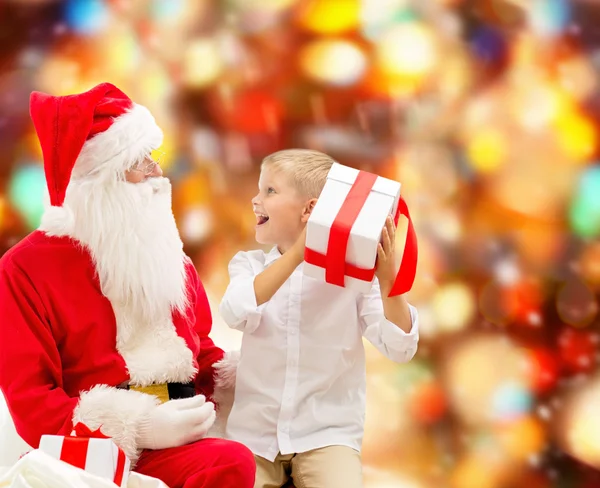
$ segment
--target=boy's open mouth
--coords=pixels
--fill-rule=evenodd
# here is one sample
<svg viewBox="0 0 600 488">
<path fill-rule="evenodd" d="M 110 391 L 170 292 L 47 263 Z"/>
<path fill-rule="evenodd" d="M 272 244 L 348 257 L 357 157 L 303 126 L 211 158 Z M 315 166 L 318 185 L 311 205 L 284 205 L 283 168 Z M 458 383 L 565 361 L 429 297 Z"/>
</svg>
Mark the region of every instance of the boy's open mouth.
<svg viewBox="0 0 600 488">
<path fill-rule="evenodd" d="M 262 225 L 266 223 L 269 219 L 270 218 L 266 215 L 262 214 L 256 214 L 257 224 L 258 225 Z"/>
</svg>

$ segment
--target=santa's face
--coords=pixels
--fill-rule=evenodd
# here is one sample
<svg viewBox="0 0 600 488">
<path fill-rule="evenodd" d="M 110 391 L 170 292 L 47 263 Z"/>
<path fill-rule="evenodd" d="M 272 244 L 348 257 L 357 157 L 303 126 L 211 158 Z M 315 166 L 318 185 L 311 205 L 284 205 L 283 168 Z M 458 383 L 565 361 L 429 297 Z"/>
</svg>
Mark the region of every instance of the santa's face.
<svg viewBox="0 0 600 488">
<path fill-rule="evenodd" d="M 151 178 L 162 177 L 163 173 L 158 161 L 156 161 L 149 156 L 147 156 L 144 160 L 136 164 L 129 170 L 125 172 L 125 178 L 128 183 L 141 183 Z"/>
<path fill-rule="evenodd" d="M 171 208 L 171 187 L 169 179 L 159 176 L 145 178 L 135 183 L 127 181 L 100 182 L 92 180 L 75 180 L 69 186 L 65 202 L 73 211 L 75 218 L 74 237 L 87 246 L 94 260 L 103 293 L 115 307 L 126 308 L 129 313 L 145 318 L 169 315 L 173 309 L 183 310 L 186 303 L 185 280 L 185 256 Z"/>
</svg>

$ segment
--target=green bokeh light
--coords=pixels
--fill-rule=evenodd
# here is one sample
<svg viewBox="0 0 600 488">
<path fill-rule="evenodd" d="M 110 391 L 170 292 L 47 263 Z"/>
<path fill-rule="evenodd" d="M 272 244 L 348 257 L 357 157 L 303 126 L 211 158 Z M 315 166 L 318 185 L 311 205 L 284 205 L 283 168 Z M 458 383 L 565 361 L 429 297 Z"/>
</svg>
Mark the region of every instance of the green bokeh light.
<svg viewBox="0 0 600 488">
<path fill-rule="evenodd" d="M 582 175 L 570 206 L 569 215 L 569 220 L 570 226 L 573 232 L 580 237 L 585 238 L 593 238 L 600 235 L 600 166 L 593 166 L 584 171 Z"/>
<path fill-rule="evenodd" d="M 13 174 L 10 182 L 9 191 L 9 200 L 23 218 L 30 229 L 34 229 L 39 226 L 44 209 L 44 194 L 46 190 L 46 185 L 44 171 L 41 165 L 29 163 L 31 164 L 19 165 Z"/>
</svg>

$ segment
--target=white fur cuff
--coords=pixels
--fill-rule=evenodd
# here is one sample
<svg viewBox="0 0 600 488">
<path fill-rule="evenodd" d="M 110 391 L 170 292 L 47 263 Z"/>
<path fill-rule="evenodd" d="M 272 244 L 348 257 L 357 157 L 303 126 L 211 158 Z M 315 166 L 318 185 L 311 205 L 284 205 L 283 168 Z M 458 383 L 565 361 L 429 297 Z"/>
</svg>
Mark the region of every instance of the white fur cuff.
<svg viewBox="0 0 600 488">
<path fill-rule="evenodd" d="M 236 376 L 237 369 L 240 357 L 240 351 L 231 351 L 226 353 L 223 359 L 213 365 L 215 372 L 214 378 L 215 384 L 215 388 L 213 398 L 218 408 L 216 421 L 208 434 L 209 437 L 225 438 L 226 423 L 234 401 Z"/>
<path fill-rule="evenodd" d="M 97 385 L 87 392 L 82 393 L 78 404 L 73 413 L 73 424 L 82 423 L 92 430 L 101 429 L 102 433 L 110 437 L 125 453 L 131 461 L 132 467 L 137 460 L 141 451 L 137 446 L 137 433 L 140 422 L 160 403 L 156 397 L 132 390 L 124 390 L 104 385 Z"/>
<path fill-rule="evenodd" d="M 236 375 L 238 365 L 240 358 L 240 351 L 230 351 L 225 353 L 225 356 L 221 360 L 214 364 L 215 376 L 215 389 L 226 389 L 235 387 Z"/>
</svg>

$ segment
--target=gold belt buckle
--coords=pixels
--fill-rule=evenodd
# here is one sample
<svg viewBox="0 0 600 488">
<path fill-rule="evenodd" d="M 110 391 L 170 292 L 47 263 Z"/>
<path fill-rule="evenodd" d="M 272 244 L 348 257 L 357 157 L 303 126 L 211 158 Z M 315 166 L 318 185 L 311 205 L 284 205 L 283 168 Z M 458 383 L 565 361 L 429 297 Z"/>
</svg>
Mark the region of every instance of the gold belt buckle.
<svg viewBox="0 0 600 488">
<path fill-rule="evenodd" d="M 170 400 L 168 390 L 168 386 L 165 382 L 161 384 L 154 384 L 146 386 L 140 386 L 130 385 L 129 388 L 131 390 L 140 391 L 139 392 L 155 396 L 163 403 L 164 403 Z"/>
</svg>

